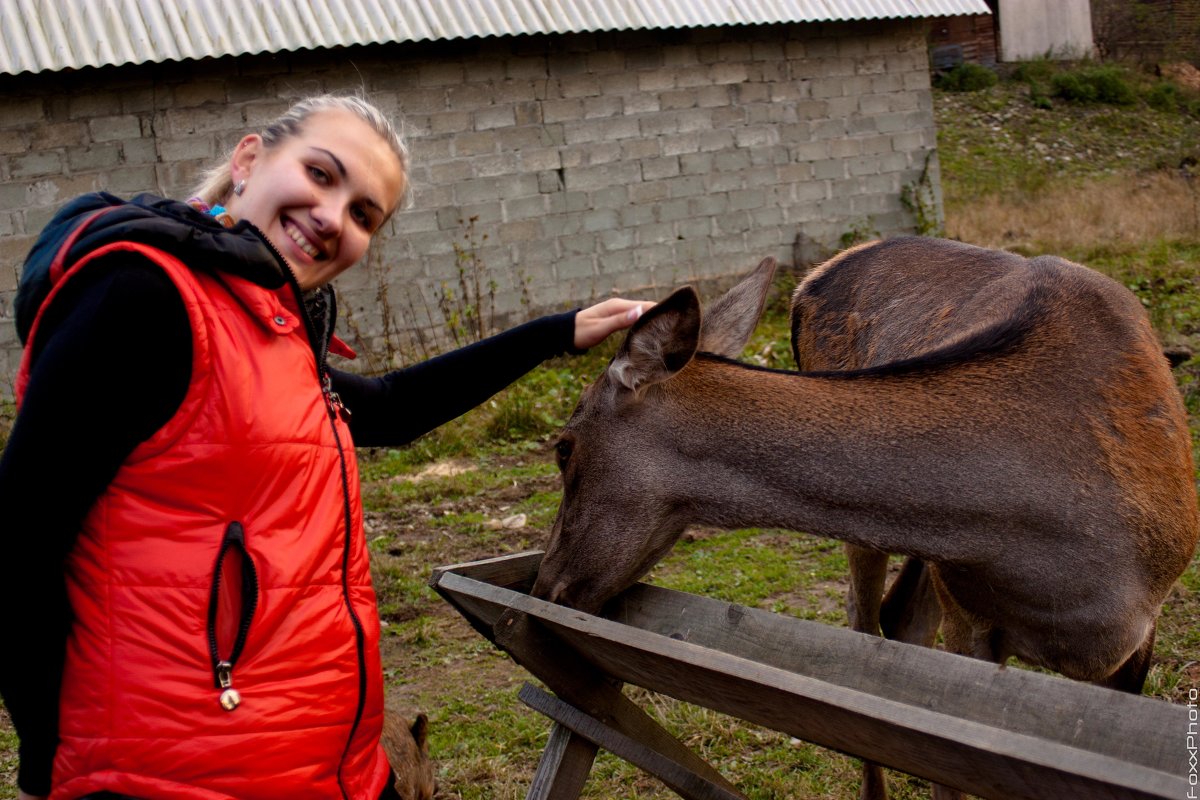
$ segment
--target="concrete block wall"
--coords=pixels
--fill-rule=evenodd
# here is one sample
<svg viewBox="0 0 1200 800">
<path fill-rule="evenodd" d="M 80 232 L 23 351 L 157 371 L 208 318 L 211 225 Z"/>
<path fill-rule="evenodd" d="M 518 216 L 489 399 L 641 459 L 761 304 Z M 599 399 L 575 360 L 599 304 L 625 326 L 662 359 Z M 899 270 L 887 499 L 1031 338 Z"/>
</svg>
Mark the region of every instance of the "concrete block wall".
<svg viewBox="0 0 1200 800">
<path fill-rule="evenodd" d="M 316 92 L 363 91 L 386 111 L 403 117 L 413 155 L 414 205 L 395 216 L 375 240 L 365 262 L 338 279 L 343 336 L 363 354 L 357 368 L 374 372 L 413 360 L 451 344 L 445 317 L 474 306 L 498 326 L 620 293 L 655 298 L 686 282 L 710 285 L 728 281 L 770 254 L 787 264 L 827 256 L 849 233 L 888 234 L 911 231 L 915 220 L 900 198 L 929 169 L 938 213 L 936 146 L 924 32 L 922 22 L 891 21 L 523 37 L 377 46 L 0 78 L 0 378 L 7 393 L 21 353 L 10 318 L 20 263 L 38 231 L 61 204 L 81 192 L 103 189 L 123 196 L 145 191 L 184 199 L 202 169 L 299 98 Z"/>
</svg>

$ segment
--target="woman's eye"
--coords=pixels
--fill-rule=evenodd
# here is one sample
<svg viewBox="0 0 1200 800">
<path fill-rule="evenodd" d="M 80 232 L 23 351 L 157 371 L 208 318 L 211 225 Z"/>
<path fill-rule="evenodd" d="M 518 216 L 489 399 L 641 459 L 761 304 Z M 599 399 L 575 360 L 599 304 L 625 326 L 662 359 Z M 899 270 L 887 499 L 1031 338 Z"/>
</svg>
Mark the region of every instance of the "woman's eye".
<svg viewBox="0 0 1200 800">
<path fill-rule="evenodd" d="M 324 170 L 315 166 L 308 166 L 308 172 L 312 178 L 319 183 L 328 183 L 329 179 L 328 173 Z"/>
<path fill-rule="evenodd" d="M 355 222 L 367 230 L 371 230 L 371 219 L 369 214 L 364 209 L 358 208 L 353 208 L 351 211 L 351 215 Z"/>
</svg>

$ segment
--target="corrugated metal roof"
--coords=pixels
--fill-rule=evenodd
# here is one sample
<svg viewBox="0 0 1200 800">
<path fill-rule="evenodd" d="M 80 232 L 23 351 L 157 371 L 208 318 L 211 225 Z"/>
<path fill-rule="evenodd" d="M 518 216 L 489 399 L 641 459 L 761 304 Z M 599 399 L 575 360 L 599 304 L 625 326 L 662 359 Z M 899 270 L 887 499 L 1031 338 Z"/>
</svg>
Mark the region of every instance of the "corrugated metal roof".
<svg viewBox="0 0 1200 800">
<path fill-rule="evenodd" d="M 0 0 L 0 73 L 13 74 L 77 68 L 367 44 L 527 34 L 918 17 L 989 13 L 985 0 Z"/>
</svg>

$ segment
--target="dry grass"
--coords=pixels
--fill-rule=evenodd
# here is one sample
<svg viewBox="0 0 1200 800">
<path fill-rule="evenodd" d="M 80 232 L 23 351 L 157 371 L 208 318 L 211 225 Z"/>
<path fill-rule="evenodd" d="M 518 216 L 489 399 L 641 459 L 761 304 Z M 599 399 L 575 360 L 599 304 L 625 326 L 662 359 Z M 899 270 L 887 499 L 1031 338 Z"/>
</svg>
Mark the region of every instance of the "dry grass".
<svg viewBox="0 0 1200 800">
<path fill-rule="evenodd" d="M 1121 249 L 1154 240 L 1200 240 L 1200 178 L 1177 171 L 1161 171 L 1132 177 L 1125 175 L 1084 178 L 1070 183 L 1047 187 L 1032 195 L 1012 193 L 982 197 L 964 207 L 947 211 L 946 232 L 948 236 L 979 245 L 1032 253 L 1072 251 L 1085 252 L 1096 249 Z"/>
</svg>

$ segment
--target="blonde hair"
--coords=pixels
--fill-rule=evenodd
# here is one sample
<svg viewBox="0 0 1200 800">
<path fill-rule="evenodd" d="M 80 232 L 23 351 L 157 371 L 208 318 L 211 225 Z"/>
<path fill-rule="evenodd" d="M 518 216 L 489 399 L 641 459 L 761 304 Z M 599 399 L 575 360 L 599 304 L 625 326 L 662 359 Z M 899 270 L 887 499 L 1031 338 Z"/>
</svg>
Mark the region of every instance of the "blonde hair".
<svg viewBox="0 0 1200 800">
<path fill-rule="evenodd" d="M 359 96 L 326 94 L 307 98 L 297 103 L 270 124 L 260 133 L 265 147 L 269 149 L 300 133 L 306 120 L 313 115 L 324 111 L 341 110 L 353 113 L 365 122 L 387 143 L 399 162 L 403 179 L 403 187 L 395 209 L 406 208 L 410 203 L 409 178 L 409 152 L 398 127 L 374 105 Z M 202 174 L 201 183 L 193 190 L 193 195 L 210 205 L 225 204 L 233 191 L 231 165 L 233 150 Z"/>
</svg>

